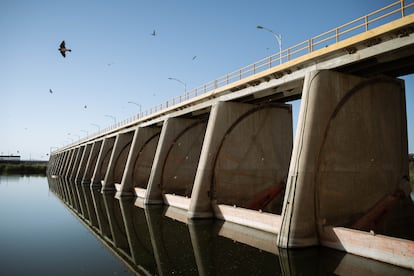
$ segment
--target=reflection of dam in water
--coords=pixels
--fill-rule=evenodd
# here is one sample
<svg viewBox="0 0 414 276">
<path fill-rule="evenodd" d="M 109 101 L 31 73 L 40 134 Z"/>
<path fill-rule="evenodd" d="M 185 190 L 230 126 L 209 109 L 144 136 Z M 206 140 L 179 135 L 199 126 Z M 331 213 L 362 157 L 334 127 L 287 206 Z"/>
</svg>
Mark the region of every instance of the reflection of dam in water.
<svg viewBox="0 0 414 276">
<path fill-rule="evenodd" d="M 188 220 L 185 211 L 176 208 L 157 205 L 144 206 L 141 200 L 130 197 L 124 198 L 116 198 L 113 193 L 103 194 L 100 189 L 76 183 L 60 178 L 49 178 L 49 188 L 107 248 L 120 258 L 133 272 L 143 275 L 169 275 L 174 273 L 189 275 L 322 275 L 330 274 L 343 275 L 355 274 L 360 275 L 411 275 L 413 271 L 338 251 L 320 247 L 295 250 L 280 249 L 276 245 L 276 235 L 270 233 L 228 222 L 213 220 Z"/>
</svg>

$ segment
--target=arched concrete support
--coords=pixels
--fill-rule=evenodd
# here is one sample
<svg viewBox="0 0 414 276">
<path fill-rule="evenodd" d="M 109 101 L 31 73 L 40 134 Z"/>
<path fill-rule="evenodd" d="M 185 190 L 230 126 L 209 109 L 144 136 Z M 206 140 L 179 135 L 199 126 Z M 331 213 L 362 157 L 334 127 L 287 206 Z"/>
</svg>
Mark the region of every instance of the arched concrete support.
<svg viewBox="0 0 414 276">
<path fill-rule="evenodd" d="M 70 150 L 68 161 L 66 167 L 64 174 L 64 177 L 67 179 L 69 179 L 72 171 L 73 171 L 75 161 L 77 152 L 78 152 L 78 148 L 74 148 Z"/>
<path fill-rule="evenodd" d="M 130 131 L 125 133 L 121 133 L 117 135 L 110 159 L 107 171 L 106 172 L 105 179 L 103 183 L 102 192 L 110 191 L 115 191 L 115 183 L 120 184 L 122 180 L 122 176 L 124 172 L 126 163 L 128 156 L 134 132 L 135 131 Z"/>
<path fill-rule="evenodd" d="M 61 154 L 62 155 L 62 159 L 59 167 L 56 173 L 56 175 L 61 176 L 63 176 L 63 172 L 65 171 L 67 163 L 68 155 L 70 151 L 65 151 L 59 154 Z"/>
<path fill-rule="evenodd" d="M 86 144 L 82 155 L 81 161 L 79 165 L 79 169 L 75 178 L 75 182 L 83 183 L 82 182 L 82 180 L 85 174 L 85 172 L 86 166 L 88 161 L 92 146 L 92 143 L 88 143 L 90 144 Z"/>
<path fill-rule="evenodd" d="M 104 139 L 104 140 L 97 159 L 96 164 L 91 182 L 92 187 L 93 186 L 101 186 L 105 176 L 109 164 L 110 158 L 113 148 L 115 141 L 115 137 L 108 137 Z"/>
<path fill-rule="evenodd" d="M 145 200 L 145 204 L 163 204 L 162 189 L 162 179 L 164 171 L 166 158 L 170 151 L 171 145 L 175 142 L 177 138 L 184 130 L 199 120 L 194 119 L 174 118 L 168 118 L 165 122 L 162 129 L 157 149 L 155 155 L 149 179 L 147 191 Z M 172 162 L 176 162 L 178 160 L 172 160 Z"/>
<path fill-rule="evenodd" d="M 330 71 L 317 71 L 306 75 L 294 147 L 289 171 L 289 175 L 282 214 L 283 220 L 278 240 L 278 245 L 285 248 L 311 246 L 319 244 L 327 237 L 332 240 L 332 235 L 325 230 L 334 227 L 352 225 L 385 197 L 407 197 L 407 183 L 405 179 L 408 174 L 405 98 L 403 82 L 397 79 L 383 78 L 366 79 Z M 343 240 L 341 246 L 348 248 L 348 243 L 357 242 L 357 237 L 352 240 Z M 371 247 L 371 252 L 376 251 Z"/>
<path fill-rule="evenodd" d="M 162 186 L 162 193 L 166 204 L 188 210 L 190 204 L 194 181 L 207 125 L 207 119 L 205 118 L 196 119 L 195 121 L 180 132 L 172 143 L 171 143 L 164 161 L 161 184 Z"/>
<path fill-rule="evenodd" d="M 124 173 L 121 184 L 121 191 L 120 196 L 130 196 L 139 195 L 140 192 L 135 193 L 134 189 L 138 189 L 141 191 L 146 190 L 156 150 L 156 146 L 157 146 L 161 129 L 160 127 L 138 127 L 135 131 Z"/>
<path fill-rule="evenodd" d="M 93 142 L 90 155 L 89 155 L 87 163 L 85 168 L 85 172 L 82 180 L 82 184 L 90 184 L 93 176 L 99 154 L 103 142 L 102 140 L 98 140 Z"/>
<path fill-rule="evenodd" d="M 95 211 L 98 223 L 99 232 L 105 237 L 109 239 L 113 238 L 112 237 L 111 231 L 104 201 L 103 196 L 104 198 L 104 196 L 97 187 L 92 186 L 90 187 L 91 191 L 91 194 Z"/>
<path fill-rule="evenodd" d="M 274 188 L 283 189 L 287 174 L 292 145 L 292 117 L 290 105 L 275 104 L 260 106 L 239 103 L 219 102 L 212 107 L 198 166 L 188 216 L 192 218 L 213 217 L 212 200 L 216 204 L 225 204 L 255 209 L 249 204 L 262 193 Z M 225 210 L 220 210 L 216 215 L 220 218 Z M 241 214 L 233 214 L 231 220 L 241 223 L 233 219 Z M 258 216 L 259 212 L 248 212 L 253 216 Z"/>
<path fill-rule="evenodd" d="M 84 152 L 85 146 L 83 145 L 77 148 L 77 152 L 74 161 L 74 165 L 71 173 L 69 179 L 71 180 L 75 180 L 77 175 L 80 168 L 80 166 L 79 166 Z"/>
</svg>

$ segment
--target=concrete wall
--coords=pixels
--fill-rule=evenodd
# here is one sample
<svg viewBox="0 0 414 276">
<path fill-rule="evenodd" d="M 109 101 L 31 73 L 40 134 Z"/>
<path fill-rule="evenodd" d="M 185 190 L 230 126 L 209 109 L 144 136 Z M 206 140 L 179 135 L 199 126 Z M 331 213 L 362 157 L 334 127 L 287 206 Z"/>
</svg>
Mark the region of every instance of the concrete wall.
<svg viewBox="0 0 414 276">
<path fill-rule="evenodd" d="M 161 128 L 157 127 L 137 127 L 136 131 L 135 131 L 125 169 L 121 184 L 121 196 L 134 196 L 135 194 L 134 188 L 136 187 L 146 189 L 148 182 L 159 138 Z"/>
<path fill-rule="evenodd" d="M 261 106 L 237 103 L 219 102 L 212 106 L 196 175 L 189 213 L 190 218 L 213 216 L 212 204 L 226 204 L 246 207 L 263 192 L 273 187 L 284 186 L 287 174 L 292 144 L 292 126 L 291 109 L 289 105 L 279 105 L 273 104 Z M 281 204 L 281 197 L 278 202 L 268 205 L 269 210 L 275 211 Z"/>
<path fill-rule="evenodd" d="M 282 215 L 283 220 L 278 242 L 280 247 L 299 247 L 319 244 L 319 238 L 325 226 L 350 226 L 385 196 L 400 194 L 407 197 L 407 182 L 405 178 L 408 172 L 406 122 L 404 83 L 398 79 L 382 78 L 366 79 L 329 71 L 315 71 L 306 76 L 294 147 L 289 172 L 287 188 Z"/>
</svg>

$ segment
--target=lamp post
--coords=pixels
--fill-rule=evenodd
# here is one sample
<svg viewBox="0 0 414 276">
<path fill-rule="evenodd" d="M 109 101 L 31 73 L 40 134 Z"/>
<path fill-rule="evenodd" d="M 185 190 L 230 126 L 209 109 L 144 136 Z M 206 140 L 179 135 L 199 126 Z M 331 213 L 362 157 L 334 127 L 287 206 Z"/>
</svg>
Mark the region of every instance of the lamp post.
<svg viewBox="0 0 414 276">
<path fill-rule="evenodd" d="M 73 138 L 69 137 L 68 137 L 71 141 L 72 144 L 74 142 Z M 72 133 L 67 133 L 68 136 L 72 135 L 70 134 Z"/>
<path fill-rule="evenodd" d="M 98 129 L 98 133 L 100 130 L 100 126 L 97 124 L 91 123 L 91 125 L 97 127 Z"/>
<path fill-rule="evenodd" d="M 187 88 L 187 84 L 179 79 L 171 77 L 170 77 L 167 79 L 176 81 L 182 84 L 183 86 L 184 84 L 185 91 L 186 93 Z"/>
<path fill-rule="evenodd" d="M 279 45 L 280 65 L 282 62 L 282 37 L 281 35 L 276 33 L 270 29 L 266 27 L 259 25 L 255 27 L 257 28 L 265 30 L 271 33 L 276 39 Z"/>
<path fill-rule="evenodd" d="M 109 115 L 105 115 L 105 117 L 109 117 L 113 119 L 114 120 L 114 124 L 116 124 L 116 120 L 117 121 L 115 116 Z"/>
<path fill-rule="evenodd" d="M 132 101 L 128 101 L 128 103 L 136 105 L 139 107 L 139 111 L 141 114 L 142 107 L 141 109 L 141 105 L 137 103 Z"/>
</svg>

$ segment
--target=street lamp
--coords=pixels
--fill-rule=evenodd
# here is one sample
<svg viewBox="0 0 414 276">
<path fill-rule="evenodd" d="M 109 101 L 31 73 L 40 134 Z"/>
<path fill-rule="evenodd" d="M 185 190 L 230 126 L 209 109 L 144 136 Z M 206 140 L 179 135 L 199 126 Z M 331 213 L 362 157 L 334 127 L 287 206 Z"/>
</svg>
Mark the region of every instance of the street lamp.
<svg viewBox="0 0 414 276">
<path fill-rule="evenodd" d="M 71 140 L 72 144 L 74 142 L 73 138 L 69 137 L 67 137 Z M 71 133 L 67 133 L 68 136 L 72 134 Z"/>
<path fill-rule="evenodd" d="M 98 133 L 100 130 L 100 126 L 96 124 L 92 123 L 91 124 L 91 125 L 97 127 L 98 129 Z"/>
<path fill-rule="evenodd" d="M 113 119 L 115 124 L 116 124 L 117 119 L 116 121 L 116 119 L 117 118 L 111 115 L 105 115 L 105 117 L 109 117 Z"/>
<path fill-rule="evenodd" d="M 132 101 L 128 101 L 128 103 L 133 104 L 139 106 L 139 111 L 141 114 L 141 105 L 137 103 Z"/>
<path fill-rule="evenodd" d="M 280 65 L 282 62 L 282 37 L 281 35 L 276 33 L 270 29 L 260 25 L 259 24 L 256 28 L 265 30 L 271 33 L 276 39 L 279 45 L 280 62 Z"/>
<path fill-rule="evenodd" d="M 183 86 L 184 84 L 185 91 L 186 93 L 187 88 L 187 84 L 179 79 L 171 77 L 170 77 L 167 79 L 176 81 L 182 84 Z"/>
</svg>

